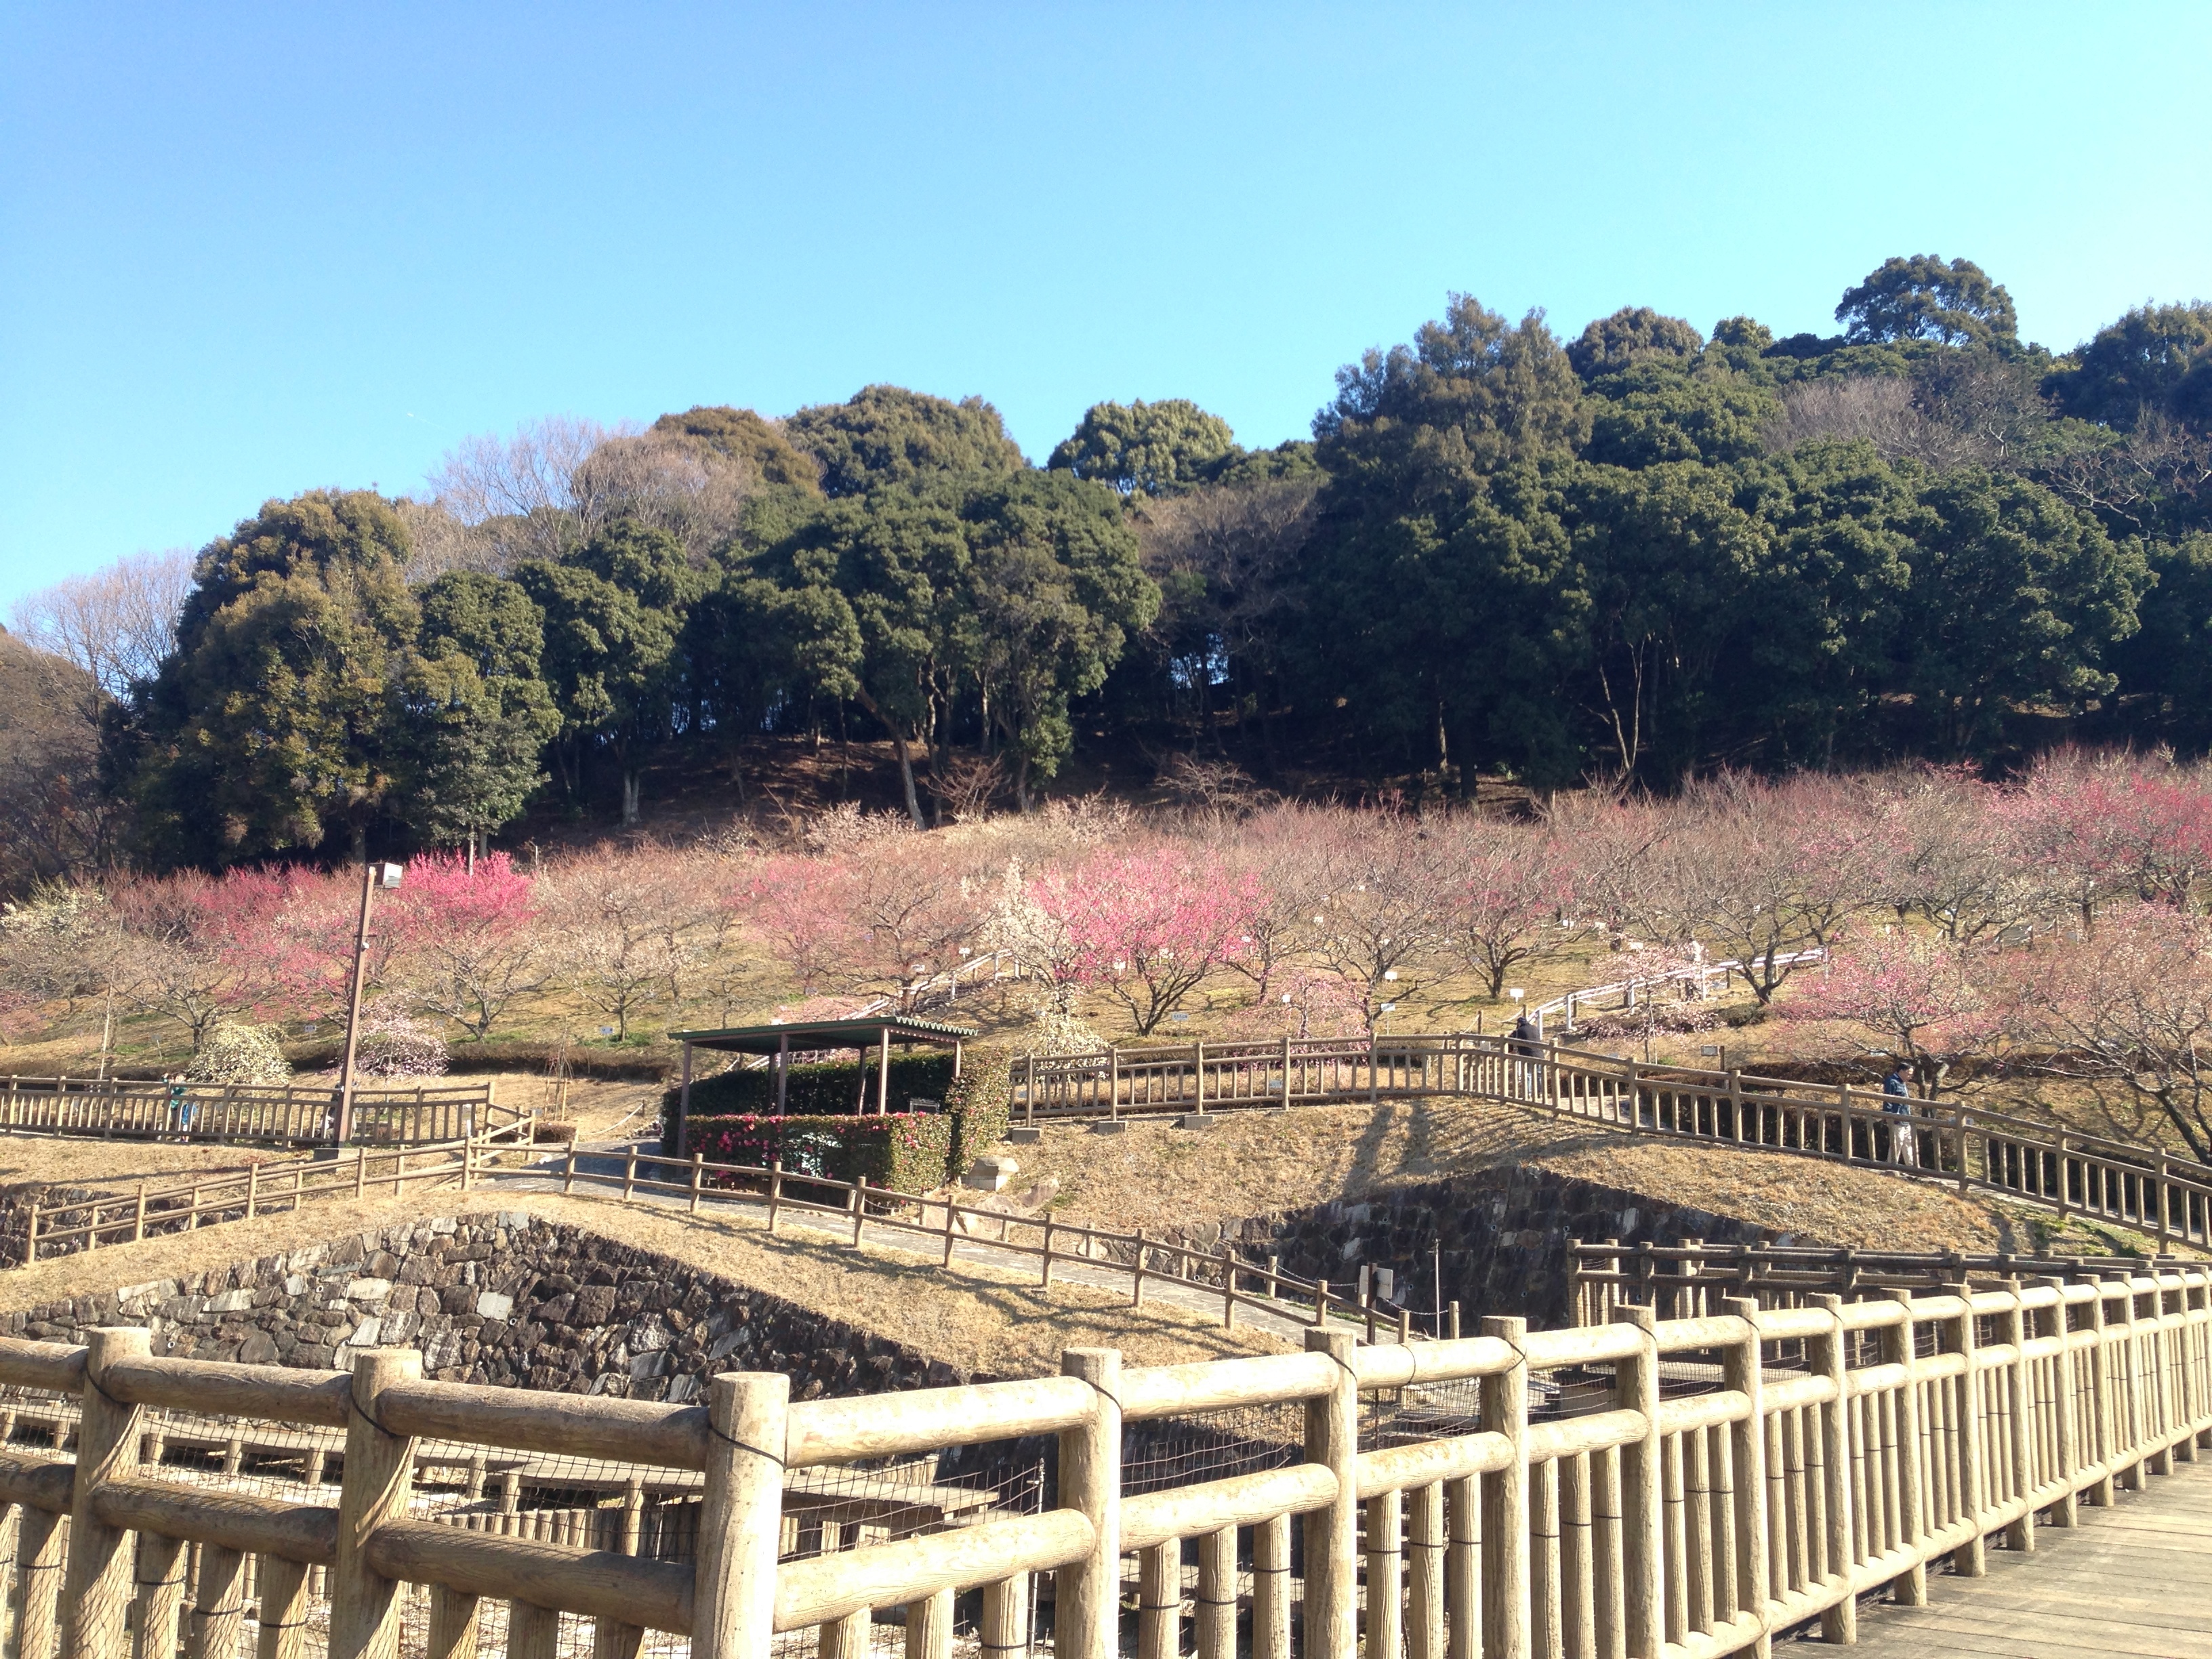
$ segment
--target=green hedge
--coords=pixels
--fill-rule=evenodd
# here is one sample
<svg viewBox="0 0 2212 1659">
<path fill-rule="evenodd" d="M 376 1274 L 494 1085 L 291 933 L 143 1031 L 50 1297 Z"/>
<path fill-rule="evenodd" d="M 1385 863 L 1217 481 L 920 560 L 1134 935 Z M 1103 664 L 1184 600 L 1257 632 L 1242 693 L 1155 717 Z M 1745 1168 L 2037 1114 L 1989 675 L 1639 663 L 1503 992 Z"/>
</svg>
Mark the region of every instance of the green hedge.
<svg viewBox="0 0 2212 1659">
<path fill-rule="evenodd" d="M 783 1111 L 787 1116 L 851 1115 L 861 1106 L 864 1079 L 866 1111 L 874 1112 L 878 1073 L 876 1061 L 865 1064 L 842 1063 L 794 1066 L 790 1068 Z M 692 1083 L 690 1110 L 694 1117 L 773 1114 L 777 1101 L 774 1066 L 758 1070 L 735 1068 Z M 943 1102 L 953 1080 L 953 1056 L 949 1050 L 892 1055 L 890 1062 L 890 1102 L 895 1112 L 915 1097 Z"/>
<path fill-rule="evenodd" d="M 1010 1124 L 1012 1056 L 1008 1051 L 995 1048 L 969 1048 L 960 1077 L 951 1083 L 944 1097 L 946 1112 L 953 1123 L 949 1170 L 955 1178 L 964 1174 L 973 1163 L 1004 1139 Z"/>
<path fill-rule="evenodd" d="M 895 1114 L 865 1117 L 847 1115 L 742 1115 L 690 1119 L 689 1134 L 690 1147 L 712 1163 L 731 1163 L 765 1168 L 781 1158 L 787 1174 L 811 1174 L 907 1193 L 920 1193 L 942 1185 L 951 1164 L 955 1120 L 938 1114 Z"/>
</svg>

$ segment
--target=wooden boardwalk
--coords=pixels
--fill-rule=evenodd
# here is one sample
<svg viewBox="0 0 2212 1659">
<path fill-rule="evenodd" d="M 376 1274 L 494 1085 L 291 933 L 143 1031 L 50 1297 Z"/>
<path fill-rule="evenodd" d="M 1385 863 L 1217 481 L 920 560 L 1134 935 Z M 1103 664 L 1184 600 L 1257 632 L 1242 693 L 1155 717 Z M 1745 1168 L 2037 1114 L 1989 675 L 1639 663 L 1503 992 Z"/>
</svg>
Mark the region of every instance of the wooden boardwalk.
<svg viewBox="0 0 2212 1659">
<path fill-rule="evenodd" d="M 2076 1656 L 2127 1656 L 2133 1659 L 2212 1659 L 2212 1463 L 2175 1463 L 2172 1476 L 2148 1478 L 2146 1491 L 2121 1494 L 2114 1509 L 2081 1507 L 2077 1530 L 2039 1528 L 2033 1557 L 1991 1547 L 1986 1577 L 1978 1580 L 1930 1574 L 1929 1607 L 1863 1606 L 1858 1651 L 1883 1659 L 1967 1659 L 1973 1656 L 2005 1656 L 2008 1659 L 2076 1659 Z"/>
</svg>

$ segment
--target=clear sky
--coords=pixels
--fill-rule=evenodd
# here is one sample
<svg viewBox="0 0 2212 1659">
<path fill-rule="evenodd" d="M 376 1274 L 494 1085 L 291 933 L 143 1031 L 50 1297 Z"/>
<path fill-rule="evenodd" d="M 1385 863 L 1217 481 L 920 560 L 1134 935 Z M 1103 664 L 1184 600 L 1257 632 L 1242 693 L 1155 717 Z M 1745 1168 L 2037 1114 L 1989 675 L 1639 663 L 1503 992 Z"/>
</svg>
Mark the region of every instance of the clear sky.
<svg viewBox="0 0 2212 1659">
<path fill-rule="evenodd" d="M 1038 461 L 1096 399 L 1190 396 L 1254 445 L 1304 434 L 1340 362 L 1399 339 L 1462 289 L 1510 314 L 1540 305 L 1564 333 L 1625 303 L 1829 332 L 1838 293 L 1891 253 L 1974 258 L 2014 293 L 2025 335 L 2063 349 L 2141 301 L 2212 296 L 2212 191 L 2204 105 L 2212 7 L 2193 4 L 1158 5 L 104 5 L 88 0 L 0 0 L 0 600 L 137 550 L 202 544 L 270 498 L 327 483 L 409 492 L 455 441 L 548 413 L 634 421 L 708 402 L 783 412 L 881 380 L 993 400 Z"/>
</svg>

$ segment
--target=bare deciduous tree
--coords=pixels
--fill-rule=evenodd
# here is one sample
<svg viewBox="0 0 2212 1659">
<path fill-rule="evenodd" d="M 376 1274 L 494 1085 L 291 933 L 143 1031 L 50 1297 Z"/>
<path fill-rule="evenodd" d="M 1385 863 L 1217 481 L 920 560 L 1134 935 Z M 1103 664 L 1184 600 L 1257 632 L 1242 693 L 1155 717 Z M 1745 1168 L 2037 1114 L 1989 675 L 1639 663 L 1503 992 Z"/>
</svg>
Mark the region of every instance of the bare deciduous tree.
<svg viewBox="0 0 2212 1659">
<path fill-rule="evenodd" d="M 70 577 L 17 600 L 10 613 L 10 628 L 29 643 L 76 666 L 106 697 L 122 699 L 135 682 L 149 679 L 173 647 L 178 615 L 193 582 L 194 557 L 187 549 L 131 556 L 84 575 Z"/>
<path fill-rule="evenodd" d="M 420 539 L 416 562 L 426 576 L 454 568 L 501 569 L 523 557 L 556 559 L 619 520 L 633 520 L 673 534 L 694 556 L 701 556 L 728 536 L 757 482 L 750 464 L 679 433 L 649 433 L 566 417 L 550 417 L 526 424 L 507 439 L 488 434 L 466 439 L 447 455 L 428 480 L 430 501 L 414 504 L 410 523 Z"/>
</svg>

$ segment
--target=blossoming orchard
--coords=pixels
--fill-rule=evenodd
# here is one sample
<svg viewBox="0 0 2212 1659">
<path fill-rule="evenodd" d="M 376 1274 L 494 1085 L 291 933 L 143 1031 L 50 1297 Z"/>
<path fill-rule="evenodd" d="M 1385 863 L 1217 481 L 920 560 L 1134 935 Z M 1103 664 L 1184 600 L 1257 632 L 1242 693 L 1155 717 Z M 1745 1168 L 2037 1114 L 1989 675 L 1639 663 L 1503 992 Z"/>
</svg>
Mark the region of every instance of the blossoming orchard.
<svg viewBox="0 0 2212 1659">
<path fill-rule="evenodd" d="M 1924 1097 L 1997 1089 L 2212 1161 L 2212 1086 L 2197 1058 L 2212 1036 L 2212 925 L 2200 912 L 2212 866 L 2212 778 L 2160 757 L 2066 753 L 2008 782 L 1933 769 L 1768 781 L 1723 775 L 1661 801 L 1576 794 L 1489 815 L 1291 803 L 1151 815 L 1085 800 L 925 834 L 899 818 L 840 809 L 791 832 L 538 856 L 423 854 L 377 909 L 364 968 L 369 1005 L 415 1054 L 499 1041 L 637 1045 L 683 1025 L 956 1005 L 1009 1045 L 1052 1051 L 1107 1042 L 1355 1036 L 1509 1021 L 1527 983 L 1564 990 L 1673 966 L 1730 962 L 1735 1051 L 1864 1076 L 1901 1067 Z M 222 874 L 143 876 L 46 892 L 6 915 L 0 1030 L 14 1043 L 97 1012 L 132 1052 L 179 1060 L 228 1021 L 278 1025 L 296 1048 L 343 1019 L 357 879 L 347 872 L 274 865 Z M 1642 1008 L 1644 1028 L 1711 1031 L 1715 1008 Z"/>
</svg>

